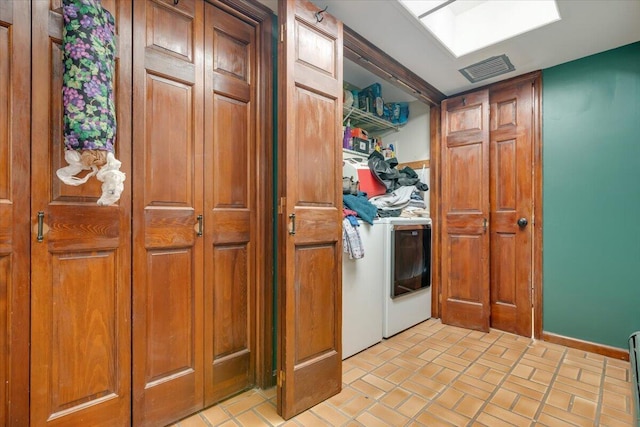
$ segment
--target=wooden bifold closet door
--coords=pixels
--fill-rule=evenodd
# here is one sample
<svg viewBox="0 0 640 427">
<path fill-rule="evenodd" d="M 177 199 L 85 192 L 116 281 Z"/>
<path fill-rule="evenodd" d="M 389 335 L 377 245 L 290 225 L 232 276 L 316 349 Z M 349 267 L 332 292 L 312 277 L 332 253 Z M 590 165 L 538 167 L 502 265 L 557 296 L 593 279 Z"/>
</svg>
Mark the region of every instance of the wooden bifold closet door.
<svg viewBox="0 0 640 427">
<path fill-rule="evenodd" d="M 13 2 L 2 0 L 0 4 L 0 385 L 0 426 L 28 426 L 29 414 L 29 276 L 29 250 L 30 228 L 29 200 L 30 184 L 29 180 L 30 126 L 30 52 L 31 36 L 30 32 L 31 6 L 29 2 Z"/>
<path fill-rule="evenodd" d="M 256 337 L 257 189 L 256 157 L 257 125 L 257 72 L 256 23 L 241 19 L 224 9 L 200 0 L 139 0 L 134 7 L 134 179 L 134 310 L 133 339 L 134 425 L 165 425 L 255 384 Z"/>
<path fill-rule="evenodd" d="M 490 318 L 489 295 L 489 151 L 489 93 L 487 89 L 443 101 L 442 108 L 442 262 L 442 321 L 447 324 L 488 331 Z"/>
<path fill-rule="evenodd" d="M 202 50 L 203 1 L 183 0 L 176 5 L 171 1 L 142 0 L 134 2 L 134 127 L 133 157 L 134 161 L 133 250 L 133 425 L 164 425 L 201 408 L 203 392 L 203 239 L 198 233 L 198 216 L 203 214 L 203 182 L 202 105 L 203 101 Z"/>
<path fill-rule="evenodd" d="M 541 304 L 534 296 L 534 261 L 540 254 L 540 248 L 534 248 L 534 237 L 537 227 L 534 215 L 534 195 L 539 193 L 540 180 L 535 178 L 539 170 L 534 153 L 539 151 L 539 138 L 535 128 L 540 112 L 536 98 L 540 83 L 540 72 L 535 72 L 492 85 L 485 89 L 447 99 L 442 104 L 442 138 L 441 145 L 442 161 L 442 253 L 441 257 L 442 287 L 442 318 L 444 323 L 487 331 L 491 327 L 525 336 L 532 336 L 532 303 Z"/>
<path fill-rule="evenodd" d="M 131 193 L 130 189 L 131 145 L 131 3 L 113 0 L 103 0 L 102 5 L 113 14 L 116 23 L 117 43 L 116 73 L 114 79 L 114 93 L 117 110 L 117 131 L 116 154 L 128 179 L 119 202 L 112 206 L 99 206 L 95 203 L 102 193 L 99 181 L 93 178 L 83 185 L 76 187 L 65 185 L 55 176 L 55 171 L 66 164 L 63 155 L 62 84 L 62 0 L 32 1 L 32 72 L 31 245 L 31 332 L 30 425 L 75 426 L 79 425 L 108 426 L 130 419 L 131 405 L 131 269 Z M 42 229 L 41 238 L 37 236 L 37 228 Z"/>
<path fill-rule="evenodd" d="M 316 14 L 320 9 L 309 1 L 281 1 L 278 6 L 282 32 L 279 53 L 279 73 L 280 185 L 281 207 L 279 228 L 280 240 L 280 261 L 278 351 L 278 412 L 287 419 L 340 392 L 342 359 L 342 271 L 341 266 L 342 244 L 341 151 L 343 32 L 343 24 L 328 13 L 319 20 Z"/>
</svg>

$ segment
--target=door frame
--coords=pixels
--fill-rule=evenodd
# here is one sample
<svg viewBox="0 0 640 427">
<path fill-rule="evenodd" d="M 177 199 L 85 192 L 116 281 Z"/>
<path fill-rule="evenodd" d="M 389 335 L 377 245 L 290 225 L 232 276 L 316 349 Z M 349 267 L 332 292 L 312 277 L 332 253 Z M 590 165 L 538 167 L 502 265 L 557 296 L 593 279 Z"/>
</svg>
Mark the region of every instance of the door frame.
<svg viewBox="0 0 640 427">
<path fill-rule="evenodd" d="M 533 217 L 531 222 L 533 247 L 532 276 L 532 308 L 534 317 L 533 328 L 533 338 L 541 339 L 543 322 L 542 315 L 542 233 L 543 227 L 542 182 L 542 111 L 541 107 L 542 95 L 542 73 L 540 70 L 450 96 L 452 97 L 485 89 L 494 90 L 517 84 L 523 81 L 531 80 L 533 93 L 532 101 L 533 117 L 532 141 L 533 205 Z M 432 306 L 432 316 L 437 318 L 441 316 L 442 281 L 440 264 L 442 255 L 441 247 L 442 217 L 442 208 L 439 202 L 442 192 L 441 166 L 442 156 L 440 142 L 442 136 L 440 115 L 441 111 L 440 106 L 435 106 L 430 109 L 431 139 L 431 183 L 430 192 L 432 225 L 434 236 L 434 246 L 432 250 L 432 292 L 439 297 L 434 299 Z"/>
</svg>

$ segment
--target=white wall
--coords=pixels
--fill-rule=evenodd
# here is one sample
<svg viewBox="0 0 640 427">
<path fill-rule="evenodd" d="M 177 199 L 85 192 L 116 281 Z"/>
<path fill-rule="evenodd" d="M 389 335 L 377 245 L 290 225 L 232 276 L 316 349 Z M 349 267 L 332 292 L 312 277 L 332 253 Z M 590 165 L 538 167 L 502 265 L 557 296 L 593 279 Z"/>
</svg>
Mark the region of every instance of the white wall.
<svg viewBox="0 0 640 427">
<path fill-rule="evenodd" d="M 430 159 L 430 109 L 428 105 L 418 101 L 414 101 L 409 104 L 409 120 L 399 131 L 383 136 L 383 145 L 394 144 L 399 163 L 420 160 Z"/>
</svg>

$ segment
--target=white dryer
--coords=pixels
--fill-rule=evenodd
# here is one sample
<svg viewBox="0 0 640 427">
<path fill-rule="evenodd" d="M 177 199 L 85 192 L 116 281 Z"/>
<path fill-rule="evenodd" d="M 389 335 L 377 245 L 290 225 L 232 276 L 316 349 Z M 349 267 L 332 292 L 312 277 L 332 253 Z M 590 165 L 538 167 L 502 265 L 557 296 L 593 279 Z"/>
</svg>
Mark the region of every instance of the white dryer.
<svg viewBox="0 0 640 427">
<path fill-rule="evenodd" d="M 388 338 L 431 317 L 431 219 L 422 217 L 410 218 L 397 217 L 380 219 L 381 225 L 384 230 L 383 259 L 384 270 L 383 275 L 383 337 Z"/>
</svg>

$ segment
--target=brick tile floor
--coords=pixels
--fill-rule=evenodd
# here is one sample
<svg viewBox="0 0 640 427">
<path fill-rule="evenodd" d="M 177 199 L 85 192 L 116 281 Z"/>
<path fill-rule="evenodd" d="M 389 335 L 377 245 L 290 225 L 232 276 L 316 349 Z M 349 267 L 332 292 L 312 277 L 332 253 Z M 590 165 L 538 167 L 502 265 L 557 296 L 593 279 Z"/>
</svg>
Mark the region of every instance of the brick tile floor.
<svg viewBox="0 0 640 427">
<path fill-rule="evenodd" d="M 493 330 L 485 333 L 444 325 L 437 319 L 431 319 L 345 360 L 343 364 L 343 389 L 341 393 L 286 422 L 276 414 L 276 389 L 247 391 L 175 424 L 174 427 L 252 426 L 412 426 L 621 426 L 632 426 L 633 422 L 629 363 L 586 352 Z"/>
</svg>

